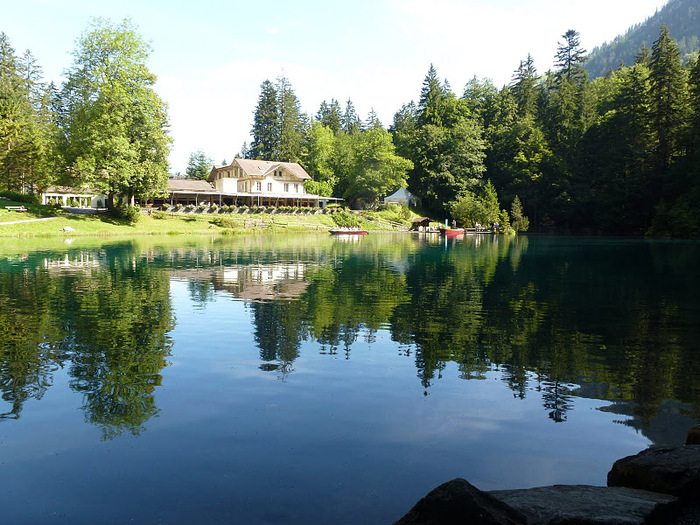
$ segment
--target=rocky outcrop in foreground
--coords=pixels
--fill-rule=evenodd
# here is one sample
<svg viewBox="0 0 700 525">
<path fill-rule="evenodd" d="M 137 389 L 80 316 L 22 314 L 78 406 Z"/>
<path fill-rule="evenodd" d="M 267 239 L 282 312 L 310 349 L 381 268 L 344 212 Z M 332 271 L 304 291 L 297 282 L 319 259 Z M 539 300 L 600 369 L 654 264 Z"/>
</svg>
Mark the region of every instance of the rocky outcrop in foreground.
<svg viewBox="0 0 700 525">
<path fill-rule="evenodd" d="M 559 485 L 526 489 L 482 492 L 461 477 L 439 486 L 424 497 L 402 518 L 394 525 L 450 525 L 455 524 L 496 525 L 681 525 L 700 524 L 700 444 L 697 440 L 700 435 L 700 426 L 691 428 L 685 447 L 652 447 L 635 455 L 616 461 L 608 475 L 608 487 L 576 485 Z"/>
</svg>

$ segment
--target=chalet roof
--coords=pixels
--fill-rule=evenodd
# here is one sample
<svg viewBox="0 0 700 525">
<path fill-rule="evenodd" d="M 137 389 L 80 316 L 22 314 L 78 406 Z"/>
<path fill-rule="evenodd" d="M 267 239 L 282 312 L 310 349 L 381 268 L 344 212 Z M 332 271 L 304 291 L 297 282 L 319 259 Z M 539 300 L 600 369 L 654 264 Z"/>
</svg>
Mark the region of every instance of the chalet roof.
<svg viewBox="0 0 700 525">
<path fill-rule="evenodd" d="M 168 181 L 168 191 L 180 191 L 203 192 L 209 192 L 214 189 L 209 182 L 204 180 L 194 179 L 170 178 Z"/>
<path fill-rule="evenodd" d="M 213 175 L 218 171 L 238 165 L 248 176 L 263 176 L 280 169 L 285 170 L 301 180 L 310 180 L 311 176 L 297 163 L 285 162 L 278 162 L 263 160 L 248 159 L 236 158 L 229 166 L 214 166 L 208 179 L 210 181 L 214 179 Z"/>
</svg>

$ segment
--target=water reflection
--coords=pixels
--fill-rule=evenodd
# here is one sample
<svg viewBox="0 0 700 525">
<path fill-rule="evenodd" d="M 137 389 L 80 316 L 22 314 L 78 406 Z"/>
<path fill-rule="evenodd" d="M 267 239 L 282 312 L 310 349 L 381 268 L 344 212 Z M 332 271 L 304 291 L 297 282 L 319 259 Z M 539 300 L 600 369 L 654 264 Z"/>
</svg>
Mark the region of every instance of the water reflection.
<svg viewBox="0 0 700 525">
<path fill-rule="evenodd" d="M 284 379 L 295 372 L 295 363 L 305 351 L 350 360 L 356 346 L 375 343 L 379 334 L 389 334 L 399 359 L 412 359 L 418 381 L 427 396 L 450 362 L 456 363 L 461 379 L 482 380 L 495 371 L 517 399 L 538 395 L 544 413 L 552 422 L 566 423 L 578 395 L 612 400 L 644 432 L 669 409 L 668 400 L 676 400 L 673 410 L 691 421 L 700 417 L 700 362 L 697 358 L 698 279 L 688 281 L 699 246 L 550 239 L 480 235 L 448 240 L 434 236 L 369 236 L 360 244 L 319 237 L 217 239 L 160 246 L 127 243 L 82 250 L 73 246 L 51 253 L 31 251 L 0 261 L 0 387 L 5 405 L 2 418 L 19 418 L 27 399 L 40 400 L 52 383 L 56 369 L 67 369 L 72 390 L 82 395 L 85 418 L 110 438 L 126 431 L 137 435 L 158 411 L 154 396 L 173 344 L 169 335 L 175 324 L 171 303 L 171 279 L 186 282 L 190 301 L 200 310 L 217 301 L 246 300 L 253 340 L 259 352 L 260 369 Z"/>
<path fill-rule="evenodd" d="M 154 389 L 161 381 L 160 371 L 166 366 L 172 343 L 166 334 L 175 326 L 170 304 L 168 275 L 149 265 L 138 253 L 120 247 L 92 252 L 76 251 L 27 258 L 21 271 L 1 271 L 0 279 L 0 325 L 3 336 L 0 345 L 0 386 L 3 398 L 12 408 L 2 416 L 18 418 L 27 399 L 40 399 L 51 385 L 53 372 L 67 367 L 70 387 L 83 396 L 83 408 L 86 421 L 100 428 L 106 440 L 124 432 L 140 434 L 146 421 L 158 412 L 153 395 Z"/>
</svg>

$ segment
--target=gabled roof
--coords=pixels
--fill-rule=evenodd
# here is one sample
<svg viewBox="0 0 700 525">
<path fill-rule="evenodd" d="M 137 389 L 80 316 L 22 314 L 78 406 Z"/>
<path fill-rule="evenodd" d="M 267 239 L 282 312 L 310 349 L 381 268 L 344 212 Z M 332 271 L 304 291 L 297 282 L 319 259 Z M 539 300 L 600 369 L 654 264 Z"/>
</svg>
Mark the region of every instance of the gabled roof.
<svg viewBox="0 0 700 525">
<path fill-rule="evenodd" d="M 311 176 L 297 163 L 283 162 L 277 162 L 261 160 L 236 158 L 229 166 L 214 166 L 207 180 L 214 181 L 214 174 L 219 171 L 231 168 L 235 165 L 239 166 L 247 176 L 256 176 L 263 177 L 268 174 L 280 169 L 289 173 L 301 180 L 310 180 Z"/>
<path fill-rule="evenodd" d="M 397 191 L 390 195 L 384 198 L 387 199 L 408 199 L 415 198 L 415 196 L 409 191 L 405 188 L 399 188 Z"/>
<path fill-rule="evenodd" d="M 210 183 L 204 180 L 194 179 L 174 178 L 170 178 L 168 181 L 168 191 L 179 191 L 202 192 L 213 191 L 213 188 Z"/>
<path fill-rule="evenodd" d="M 68 186 L 50 186 L 42 193 L 49 194 L 47 193 L 64 194 L 78 194 L 82 195 L 89 194 L 96 194 L 97 190 L 90 188 L 79 188 Z"/>
</svg>

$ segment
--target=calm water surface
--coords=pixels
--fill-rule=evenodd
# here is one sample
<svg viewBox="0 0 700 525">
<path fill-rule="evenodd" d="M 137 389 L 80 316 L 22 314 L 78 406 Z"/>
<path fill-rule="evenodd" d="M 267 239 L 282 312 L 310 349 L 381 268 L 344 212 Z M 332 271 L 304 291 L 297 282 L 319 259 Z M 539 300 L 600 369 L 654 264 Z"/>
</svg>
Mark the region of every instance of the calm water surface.
<svg viewBox="0 0 700 525">
<path fill-rule="evenodd" d="M 411 235 L 373 235 L 360 240 L 307 235 L 202 239 L 175 238 L 126 241 L 2 241 L 0 251 L 0 506 L 4 523 L 243 523 L 248 524 L 391 523 L 434 486 L 461 476 L 485 490 L 567 483 L 604 484 L 612 461 L 653 444 L 682 443 L 687 427 L 700 422 L 700 309 L 699 244 L 600 239 L 471 237 L 448 242 Z"/>
</svg>

